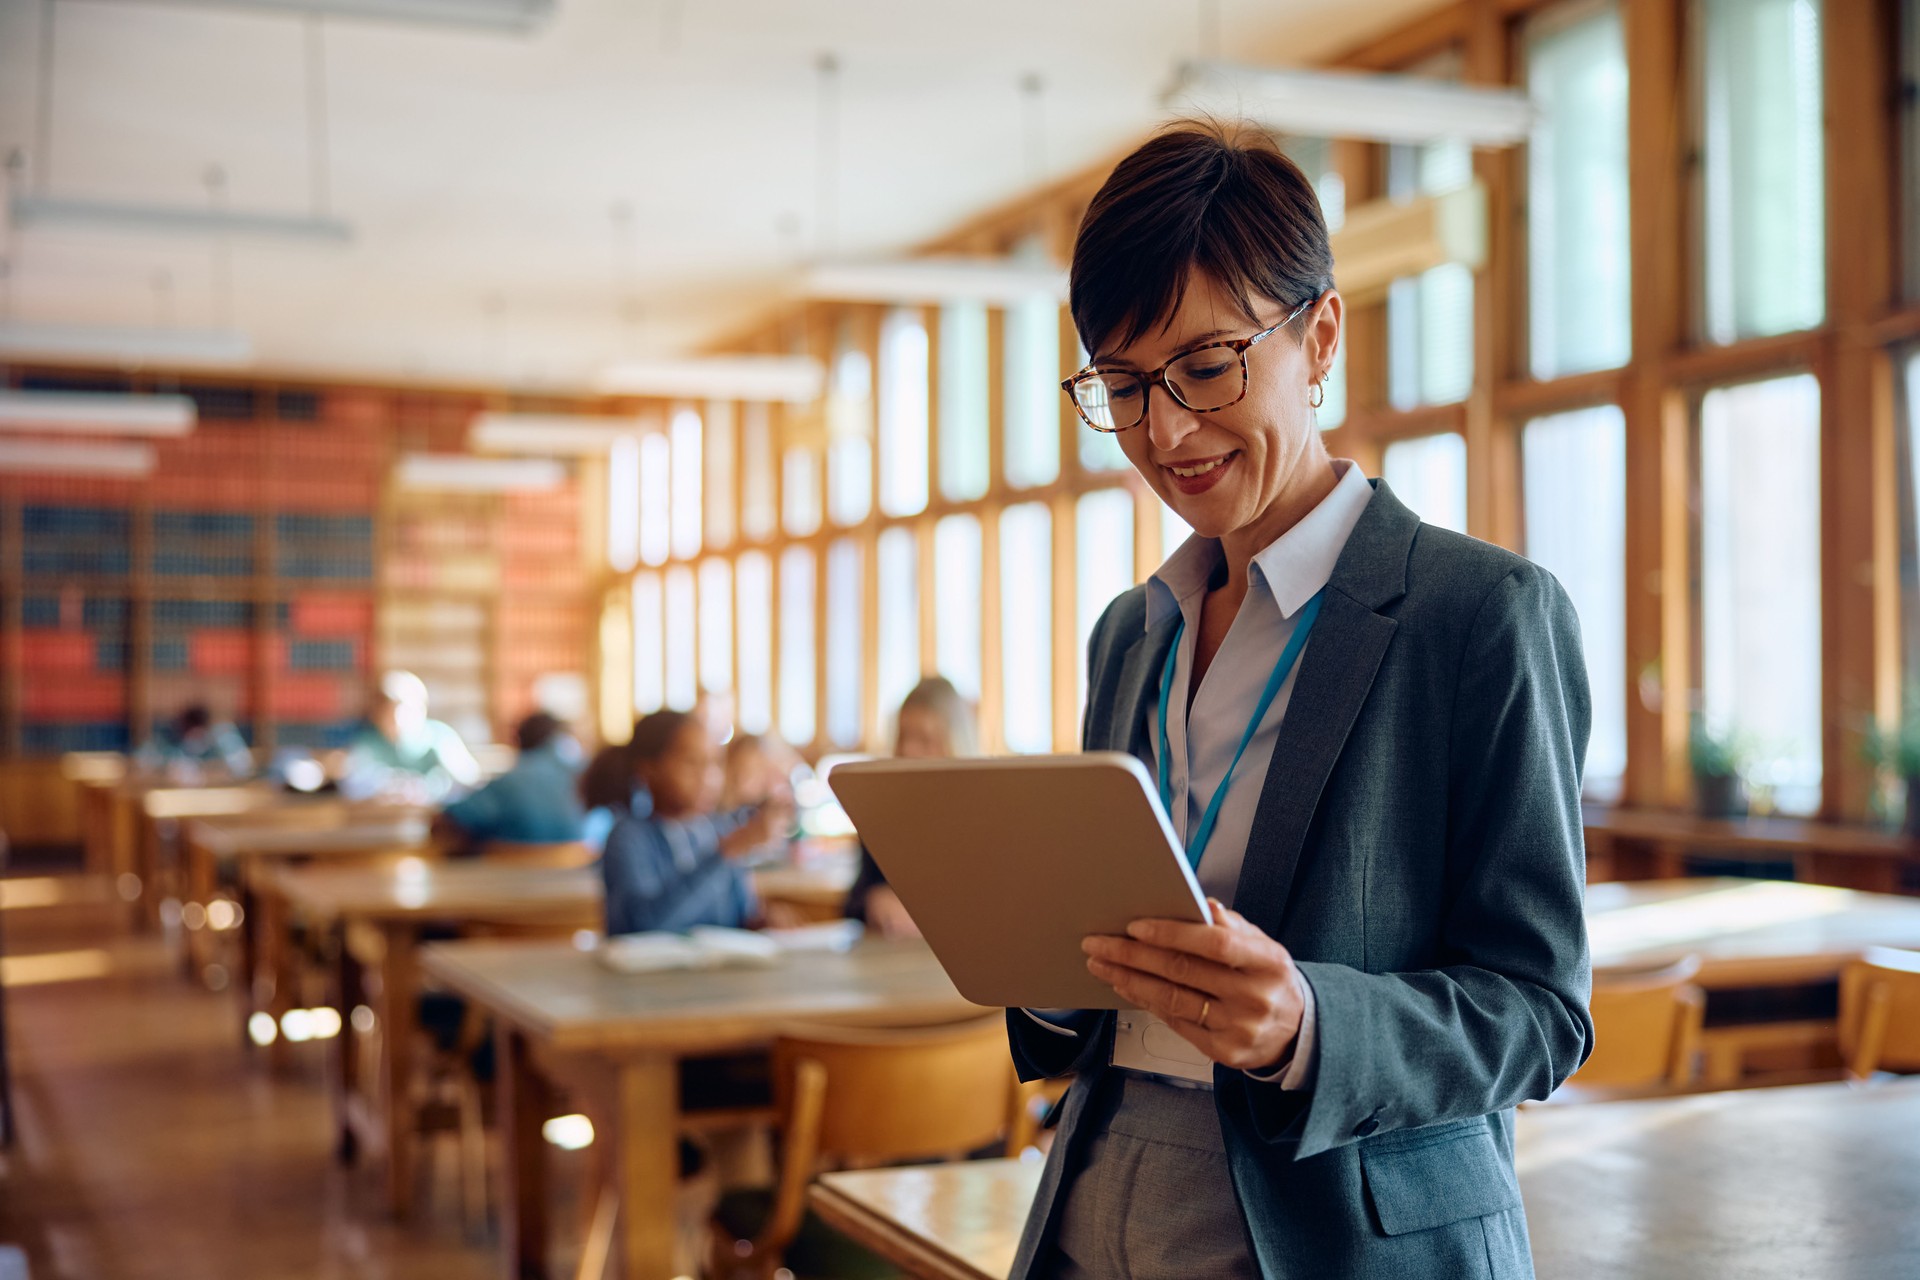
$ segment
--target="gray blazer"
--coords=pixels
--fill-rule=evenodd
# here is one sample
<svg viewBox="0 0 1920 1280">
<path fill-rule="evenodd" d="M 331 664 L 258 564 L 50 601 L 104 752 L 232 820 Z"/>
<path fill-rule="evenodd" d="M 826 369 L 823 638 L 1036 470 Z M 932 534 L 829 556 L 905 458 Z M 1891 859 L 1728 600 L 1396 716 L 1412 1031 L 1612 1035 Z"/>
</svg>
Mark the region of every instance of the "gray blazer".
<svg viewBox="0 0 1920 1280">
<path fill-rule="evenodd" d="M 1233 906 L 1290 950 L 1316 997 L 1318 1062 L 1313 1087 L 1294 1093 L 1217 1066 L 1214 1095 L 1236 1194 L 1262 1273 L 1271 1280 L 1458 1280 L 1533 1274 L 1512 1156 L 1513 1105 L 1546 1096 L 1584 1061 L 1592 1045 L 1580 789 L 1591 711 L 1576 614 L 1552 575 L 1508 551 L 1425 524 L 1378 483 L 1338 561 L 1264 781 Z M 1114 1015 L 1094 1010 L 1077 1014 L 1078 1040 L 1050 1033 L 1010 1010 L 1012 1054 L 1023 1079 L 1077 1072 L 1012 1275 L 1045 1275 L 1065 1172 L 1085 1147 L 1079 1123 L 1107 1071 Z M 1146 632 L 1144 586 L 1113 601 L 1091 635 L 1084 748 L 1127 750 L 1152 765 L 1148 723 L 1173 619 Z"/>
</svg>

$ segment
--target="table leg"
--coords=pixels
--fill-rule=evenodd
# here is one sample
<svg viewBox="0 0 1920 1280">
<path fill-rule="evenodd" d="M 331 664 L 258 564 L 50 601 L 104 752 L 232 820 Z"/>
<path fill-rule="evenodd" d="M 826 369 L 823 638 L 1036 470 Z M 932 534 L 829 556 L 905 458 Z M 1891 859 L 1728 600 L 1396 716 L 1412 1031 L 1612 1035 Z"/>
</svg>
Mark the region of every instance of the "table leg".
<svg viewBox="0 0 1920 1280">
<path fill-rule="evenodd" d="M 678 1105 L 676 1060 L 667 1056 L 651 1056 L 622 1061 L 615 1070 L 609 1166 L 617 1188 L 619 1212 L 614 1244 L 623 1280 L 666 1280 L 676 1274 L 675 1261 L 678 1172 Z"/>
<path fill-rule="evenodd" d="M 416 1124 L 412 1098 L 413 1051 L 418 1034 L 418 984 L 416 939 L 411 924 L 396 921 L 383 927 L 384 955 L 382 960 L 380 1009 L 382 1064 L 382 1117 L 386 1148 L 389 1206 L 395 1217 L 404 1218 L 412 1212 Z"/>
<path fill-rule="evenodd" d="M 532 1059 L 531 1049 L 525 1037 L 499 1021 L 495 1029 L 498 1120 L 502 1146 L 502 1242 L 508 1280 L 545 1280 L 547 1273 L 548 1232 L 546 1170 L 542 1128 L 550 1111 L 549 1090 Z"/>
<path fill-rule="evenodd" d="M 253 907 L 245 912 L 244 920 L 254 941 L 257 958 L 251 987 L 253 1008 L 267 1011 L 277 1028 L 284 1026 L 284 1014 L 293 1006 L 294 964 L 289 905 L 276 886 L 267 885 L 253 895 Z M 270 1066 L 276 1073 L 288 1067 L 291 1060 L 290 1049 L 283 1035 L 277 1035 L 269 1046 L 268 1057 Z"/>
<path fill-rule="evenodd" d="M 337 992 L 343 1019 L 341 1033 L 336 1039 L 334 1091 L 335 1111 L 339 1126 L 337 1156 L 342 1163 L 352 1164 L 357 1157 L 358 1141 L 352 1115 L 353 1102 L 361 1094 L 360 1067 L 363 1038 L 353 1019 L 353 1010 L 367 1002 L 361 964 L 346 944 L 343 929 L 336 924 L 331 931 L 332 944 L 337 948 Z"/>
<path fill-rule="evenodd" d="M 185 835 L 184 824 L 178 840 L 179 855 L 183 863 L 184 892 L 182 905 L 197 904 L 201 907 L 201 928 L 185 930 L 185 948 L 188 978 L 199 982 L 212 955 L 213 928 L 204 911 L 211 905 L 217 892 L 217 873 L 213 856 L 200 842 Z"/>
<path fill-rule="evenodd" d="M 139 800 L 134 797 L 115 794 L 110 801 L 109 828 L 110 862 L 116 891 L 127 904 L 127 919 L 136 930 L 148 928 L 148 918 L 143 900 L 153 888 L 140 878 L 138 848 L 139 840 Z"/>
</svg>

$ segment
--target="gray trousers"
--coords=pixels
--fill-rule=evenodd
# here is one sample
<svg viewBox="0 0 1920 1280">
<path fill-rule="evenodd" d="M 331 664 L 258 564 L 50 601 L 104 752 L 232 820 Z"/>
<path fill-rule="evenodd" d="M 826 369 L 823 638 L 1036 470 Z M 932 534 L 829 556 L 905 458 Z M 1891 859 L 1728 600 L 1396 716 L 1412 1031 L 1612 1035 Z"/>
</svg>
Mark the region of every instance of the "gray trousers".
<svg viewBox="0 0 1920 1280">
<path fill-rule="evenodd" d="M 1083 1122 L 1095 1131 L 1076 1170 L 1069 1171 L 1053 1254 L 1035 1272 L 1062 1280 L 1259 1280 L 1260 1274 L 1233 1189 L 1212 1090 L 1183 1088 L 1117 1068 L 1108 1075 Z"/>
</svg>

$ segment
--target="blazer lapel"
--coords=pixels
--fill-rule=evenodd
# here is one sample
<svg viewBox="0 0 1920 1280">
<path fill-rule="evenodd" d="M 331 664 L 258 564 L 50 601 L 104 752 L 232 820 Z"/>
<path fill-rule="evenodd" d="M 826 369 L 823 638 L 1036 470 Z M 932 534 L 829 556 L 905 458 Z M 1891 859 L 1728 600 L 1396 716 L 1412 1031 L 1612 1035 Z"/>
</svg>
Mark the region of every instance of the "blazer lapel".
<svg viewBox="0 0 1920 1280">
<path fill-rule="evenodd" d="M 1306 646 L 1257 805 L 1234 902 L 1235 909 L 1270 932 L 1278 930 L 1303 851 L 1306 835 L 1327 781 L 1366 699 L 1398 623 L 1376 610 L 1405 594 L 1406 562 L 1420 521 L 1378 480 L 1376 490 L 1336 564 L 1312 636 Z"/>
<path fill-rule="evenodd" d="M 1157 706 L 1159 676 L 1177 628 L 1180 615 L 1176 612 L 1164 618 L 1137 638 L 1125 655 L 1115 696 L 1114 715 L 1107 749 L 1130 752 L 1142 760 L 1151 771 L 1154 766 L 1153 741 L 1149 726 L 1149 709 Z"/>
</svg>

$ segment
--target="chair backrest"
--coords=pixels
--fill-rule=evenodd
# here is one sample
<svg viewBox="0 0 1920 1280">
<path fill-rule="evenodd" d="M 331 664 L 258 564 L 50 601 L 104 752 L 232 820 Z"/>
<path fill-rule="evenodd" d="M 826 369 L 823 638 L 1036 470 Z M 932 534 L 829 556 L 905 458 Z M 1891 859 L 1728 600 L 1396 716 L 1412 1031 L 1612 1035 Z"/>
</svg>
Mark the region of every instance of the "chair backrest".
<svg viewBox="0 0 1920 1280">
<path fill-rule="evenodd" d="M 508 841 L 488 841 L 479 846 L 479 856 L 487 862 L 517 866 L 572 868 L 591 865 L 597 856 L 590 847 L 580 841 L 543 843 Z"/>
<path fill-rule="evenodd" d="M 1704 1008 L 1704 995 L 1692 981 L 1700 966 L 1698 956 L 1689 956 L 1669 966 L 1651 971 L 1595 972 L 1590 1008 L 1597 1032 L 1594 1051 L 1570 1082 L 1583 1087 L 1683 1086 L 1691 1079 Z"/>
<path fill-rule="evenodd" d="M 954 1157 L 1001 1142 L 1012 1144 L 1026 1131 L 1018 1120 L 1032 1090 L 1014 1077 L 1003 1015 L 912 1030 L 818 1029 L 777 1039 L 773 1051 L 775 1092 L 784 1146 L 773 1211 L 753 1246 L 755 1254 L 777 1256 L 798 1230 L 804 1213 L 806 1189 L 822 1159 L 861 1163 Z"/>
<path fill-rule="evenodd" d="M 1874 947 L 1842 972 L 1839 1014 L 1839 1034 L 1842 1057 L 1850 1074 L 1862 1078 L 1877 1070 L 1920 1071 L 1920 952 Z"/>
</svg>

